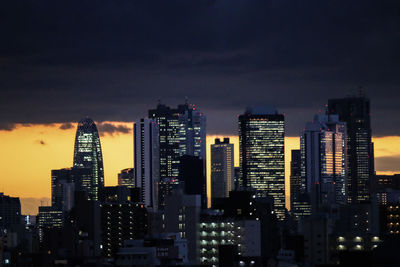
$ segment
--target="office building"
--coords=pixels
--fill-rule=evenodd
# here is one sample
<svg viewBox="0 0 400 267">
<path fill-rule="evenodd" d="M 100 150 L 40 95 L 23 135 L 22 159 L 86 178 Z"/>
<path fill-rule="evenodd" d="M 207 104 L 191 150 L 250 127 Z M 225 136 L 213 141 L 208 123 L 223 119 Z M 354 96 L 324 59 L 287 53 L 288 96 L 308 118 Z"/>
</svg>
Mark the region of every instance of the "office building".
<svg viewBox="0 0 400 267">
<path fill-rule="evenodd" d="M 135 183 L 136 187 L 140 187 L 141 191 L 141 200 L 145 205 L 147 207 L 152 207 L 157 210 L 158 204 L 158 199 L 157 188 L 159 181 L 160 160 L 159 156 L 160 151 L 159 144 L 159 130 L 157 122 L 152 119 L 141 119 L 139 123 L 134 123 L 134 149 Z"/>
<path fill-rule="evenodd" d="M 183 189 L 184 193 L 188 195 L 201 195 L 201 207 L 206 210 L 207 206 L 207 199 L 206 182 L 206 178 L 204 174 L 204 164 L 203 160 L 196 156 L 185 155 L 179 158 L 180 163 L 179 172 L 179 178 L 180 184 Z"/>
<path fill-rule="evenodd" d="M 49 229 L 60 229 L 63 227 L 64 223 L 64 212 L 53 207 L 49 206 L 42 206 L 40 207 L 39 208 L 39 212 L 37 216 L 37 222 L 39 231 L 39 235 L 40 241 L 43 241 L 45 231 Z"/>
<path fill-rule="evenodd" d="M 118 185 L 121 186 L 126 186 L 129 188 L 134 188 L 135 186 L 134 168 L 128 168 L 121 170 L 121 171 L 118 175 Z"/>
<path fill-rule="evenodd" d="M 61 211 L 68 211 L 72 208 L 74 204 L 75 184 L 73 172 L 73 168 L 64 169 L 54 170 L 51 171 L 51 185 L 52 207 Z M 81 180 L 80 178 L 76 180 Z M 76 169 L 79 170 L 81 169 Z"/>
<path fill-rule="evenodd" d="M 250 187 L 255 189 L 258 197 L 272 196 L 274 200 L 274 209 L 279 219 L 283 219 L 285 214 L 285 173 L 284 150 L 284 115 L 278 113 L 276 109 L 267 107 L 257 107 L 255 108 L 248 108 L 245 113 L 239 116 L 239 132 L 240 154 L 240 163 L 241 171 L 239 183 L 239 187 Z"/>
<path fill-rule="evenodd" d="M 184 194 L 182 189 L 177 189 L 172 192 L 172 194 L 166 197 L 165 214 L 164 212 L 165 220 L 164 219 L 165 225 L 164 226 L 165 232 L 174 233 L 179 233 L 180 237 L 187 240 L 188 256 L 188 261 L 191 263 L 195 263 L 197 259 L 198 235 L 198 223 L 200 219 L 201 203 L 201 195 L 190 195 Z"/>
<path fill-rule="evenodd" d="M 337 115 L 315 115 L 313 122 L 306 123 L 306 127 L 301 136 L 301 186 L 300 191 L 304 190 L 304 192 L 310 194 L 312 209 L 318 210 L 323 206 L 329 206 L 347 203 L 346 170 L 346 126 L 344 122 L 340 122 Z"/>
<path fill-rule="evenodd" d="M 196 156 L 204 160 L 205 164 L 206 156 L 206 118 L 194 105 L 186 103 L 175 108 L 171 108 L 163 104 L 159 103 L 155 109 L 149 110 L 148 117 L 155 120 L 159 127 L 159 134 L 160 145 L 159 143 L 160 171 L 159 206 L 162 208 L 165 204 L 165 198 L 179 182 L 179 157 L 185 155 Z"/>
<path fill-rule="evenodd" d="M 8 229 L 14 226 L 21 224 L 21 208 L 20 199 L 16 197 L 12 197 L 5 195 L 2 193 L 0 193 L 0 230 Z"/>
<path fill-rule="evenodd" d="M 87 191 L 89 199 L 97 200 L 99 190 L 104 186 L 104 174 L 102 153 L 99 134 L 95 122 L 91 119 L 87 117 L 79 122 L 77 129 L 75 142 L 74 155 L 73 166 L 77 168 L 86 168 L 91 169 L 92 176 L 88 184 L 83 184 Z"/>
<path fill-rule="evenodd" d="M 147 234 L 148 226 L 147 211 L 143 204 L 130 202 L 131 201 L 110 201 L 101 204 L 101 225 L 102 241 L 103 255 L 110 258 L 115 256 L 119 248 L 123 247 L 124 241 L 134 239 L 141 239 Z"/>
<path fill-rule="evenodd" d="M 237 249 L 235 254 L 240 256 L 251 257 L 261 257 L 261 226 L 259 220 L 239 220 L 231 218 L 225 218 L 218 215 L 205 214 L 201 216 L 199 224 L 199 244 L 198 253 L 199 257 L 198 262 L 203 265 L 216 266 L 225 266 L 219 263 L 223 259 L 220 255 L 220 249 L 228 245 L 234 245 Z"/>
<path fill-rule="evenodd" d="M 339 120 L 346 123 L 347 131 L 346 137 L 347 139 L 347 167 L 348 203 L 357 203 L 370 200 L 370 192 L 371 180 L 374 174 L 374 161 L 373 144 L 371 140 L 370 103 L 369 99 L 362 95 L 358 96 L 350 97 L 339 99 L 330 99 L 328 102 L 328 114 L 335 114 L 339 115 Z"/>
<path fill-rule="evenodd" d="M 229 138 L 225 138 L 221 141 L 219 138 L 215 139 L 215 144 L 211 145 L 211 199 L 217 198 L 228 197 L 230 191 L 234 190 L 234 145 L 229 143 Z"/>
</svg>

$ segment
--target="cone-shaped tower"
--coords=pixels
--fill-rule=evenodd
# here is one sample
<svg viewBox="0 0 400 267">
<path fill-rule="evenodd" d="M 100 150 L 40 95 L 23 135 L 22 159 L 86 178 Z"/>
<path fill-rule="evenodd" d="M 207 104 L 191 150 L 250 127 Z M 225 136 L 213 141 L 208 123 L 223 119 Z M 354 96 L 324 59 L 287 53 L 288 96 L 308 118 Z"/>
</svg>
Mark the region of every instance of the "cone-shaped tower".
<svg viewBox="0 0 400 267">
<path fill-rule="evenodd" d="M 97 200 L 100 188 L 104 187 L 104 174 L 102 154 L 100 140 L 98 132 L 96 125 L 92 119 L 86 117 L 79 122 L 76 134 L 75 144 L 74 151 L 74 159 L 73 166 L 76 168 L 85 168 L 91 170 L 91 177 L 90 181 L 81 181 L 81 188 L 88 192 L 89 198 L 93 200 Z"/>
</svg>

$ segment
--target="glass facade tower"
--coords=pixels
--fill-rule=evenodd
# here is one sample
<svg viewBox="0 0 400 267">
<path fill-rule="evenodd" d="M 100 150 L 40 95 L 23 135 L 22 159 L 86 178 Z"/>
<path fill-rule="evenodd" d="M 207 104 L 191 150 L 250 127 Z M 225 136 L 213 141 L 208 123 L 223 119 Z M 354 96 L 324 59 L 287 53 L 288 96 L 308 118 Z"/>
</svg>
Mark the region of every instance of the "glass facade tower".
<svg viewBox="0 0 400 267">
<path fill-rule="evenodd" d="M 374 165 L 373 144 L 371 140 L 370 106 L 370 100 L 361 94 L 360 96 L 349 97 L 340 99 L 330 99 L 328 102 L 328 114 L 338 114 L 340 121 L 346 122 L 347 130 L 347 158 L 348 164 L 347 168 L 348 184 L 348 203 L 357 203 L 370 200 L 370 182 L 374 174 Z"/>
<path fill-rule="evenodd" d="M 90 183 L 82 183 L 82 189 L 88 192 L 89 198 L 93 200 L 97 200 L 98 196 L 99 190 L 104 187 L 104 176 L 103 161 L 100 140 L 99 134 L 96 125 L 92 119 L 86 117 L 79 122 L 76 134 L 73 165 L 76 168 L 84 168 L 91 169 L 92 175 Z"/>
<path fill-rule="evenodd" d="M 273 197 L 274 201 L 274 209 L 279 219 L 283 219 L 285 212 L 285 172 L 284 149 L 284 115 L 278 113 L 276 109 L 267 107 L 257 107 L 255 108 L 248 108 L 244 114 L 239 116 L 239 134 L 240 156 L 240 162 L 241 170 L 239 182 L 239 187 L 251 187 L 255 189 L 258 197 Z"/>
<path fill-rule="evenodd" d="M 339 121 L 338 115 L 316 115 L 313 122 L 307 123 L 306 127 L 301 136 L 301 170 L 302 182 L 300 191 L 306 193 L 311 194 L 311 203 L 312 207 L 318 209 L 321 205 L 346 204 L 347 200 L 347 182 L 346 167 L 347 163 L 346 156 L 346 123 Z"/>
</svg>

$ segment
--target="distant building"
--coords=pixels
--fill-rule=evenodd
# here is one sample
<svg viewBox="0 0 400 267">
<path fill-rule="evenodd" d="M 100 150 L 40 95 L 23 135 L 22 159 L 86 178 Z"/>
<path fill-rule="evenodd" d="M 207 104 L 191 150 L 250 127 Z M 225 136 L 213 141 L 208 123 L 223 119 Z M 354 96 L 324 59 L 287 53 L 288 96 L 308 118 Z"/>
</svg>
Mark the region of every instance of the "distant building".
<svg viewBox="0 0 400 267">
<path fill-rule="evenodd" d="M 59 229 L 63 227 L 64 223 L 64 212 L 53 207 L 49 206 L 43 206 L 39 207 L 39 212 L 37 216 L 37 222 L 39 231 L 39 235 L 40 241 L 42 241 L 44 237 L 44 232 L 48 229 Z"/>
<path fill-rule="evenodd" d="M 190 195 L 201 195 L 201 205 L 202 209 L 207 209 L 207 199 L 206 178 L 204 172 L 204 167 L 203 169 L 204 164 L 203 160 L 196 156 L 185 155 L 179 158 L 180 163 L 179 172 L 179 180 L 181 184 L 185 194 Z"/>
<path fill-rule="evenodd" d="M 82 170 L 87 170 L 88 174 L 92 174 L 90 169 L 77 169 L 70 168 L 66 169 L 52 170 L 51 173 L 51 185 L 52 207 L 61 211 L 68 211 L 72 208 L 74 204 L 75 184 L 75 177 L 78 181 L 82 181 L 81 177 L 77 178 L 74 174 Z M 92 175 L 87 175 L 90 177 Z"/>
<path fill-rule="evenodd" d="M 303 216 L 307 216 L 311 214 L 311 205 L 310 198 L 309 194 L 305 192 L 305 184 L 303 181 L 301 174 L 301 155 L 300 150 L 291 150 L 291 157 L 290 180 L 290 200 L 291 212 L 294 216 L 295 220 L 297 220 Z"/>
<path fill-rule="evenodd" d="M 92 119 L 86 117 L 80 121 L 77 128 L 74 151 L 74 155 L 73 166 L 77 168 L 86 168 L 91 169 L 91 180 L 87 183 L 81 183 L 86 189 L 88 193 L 88 196 L 90 199 L 97 200 L 99 190 L 104 186 L 104 174 L 102 153 L 100 139 L 97 129 L 96 125 Z"/>
<path fill-rule="evenodd" d="M 260 221 L 256 220 L 236 220 L 232 218 L 226 218 L 216 215 L 217 216 L 207 215 L 202 215 L 199 224 L 199 246 L 198 250 L 199 258 L 199 263 L 203 265 L 220 266 L 220 260 L 224 260 L 219 254 L 220 246 L 233 245 L 237 245 L 237 255 L 252 257 L 261 257 L 261 228 Z"/>
<path fill-rule="evenodd" d="M 21 212 L 21 208 L 20 199 L 16 197 L 12 197 L 5 195 L 2 193 L 0 193 L 0 231 L 6 229 L 8 229 L 14 226 L 19 225 L 20 225 L 22 221 Z"/>
<path fill-rule="evenodd" d="M 148 229 L 147 211 L 143 204 L 135 203 L 127 201 L 123 202 L 119 201 L 101 203 L 101 217 L 102 241 L 103 255 L 110 258 L 115 256 L 119 248 L 123 247 L 124 240 L 137 239 L 143 238 L 146 234 Z"/>
<path fill-rule="evenodd" d="M 148 115 L 149 119 L 154 119 L 158 124 L 160 136 L 159 138 L 160 176 L 159 197 L 159 208 L 163 209 L 165 202 L 165 198 L 179 182 L 178 180 L 179 174 L 179 157 L 184 155 L 197 156 L 206 162 L 206 117 L 192 104 L 186 103 L 175 108 L 171 108 L 162 104 L 158 104 L 156 108 L 149 110 Z M 205 164 L 204 167 L 203 165 L 205 175 Z"/>
<path fill-rule="evenodd" d="M 370 200 L 370 192 L 371 180 L 374 174 L 374 159 L 373 144 L 371 140 L 370 103 L 369 99 L 362 95 L 359 96 L 350 97 L 339 99 L 330 99 L 328 102 L 328 114 L 336 114 L 339 116 L 339 120 L 346 123 L 347 131 L 346 137 L 347 141 L 347 160 L 348 198 L 349 203 L 357 203 Z"/>
<path fill-rule="evenodd" d="M 201 195 L 188 195 L 183 193 L 183 191 L 178 189 L 179 190 L 174 190 L 172 194 L 166 197 L 166 203 L 164 212 L 165 220 L 165 231 L 171 233 L 179 233 L 180 237 L 187 240 L 188 254 L 188 262 L 195 263 L 197 259 L 198 235 L 198 223 L 200 219 L 201 203 Z"/>
<path fill-rule="evenodd" d="M 215 144 L 211 145 L 211 198 L 214 199 L 215 198 L 228 197 L 230 191 L 234 190 L 234 145 L 229 143 L 229 138 L 224 138 L 222 142 L 218 137 L 215 141 Z"/>
<path fill-rule="evenodd" d="M 285 173 L 284 150 L 284 115 L 278 113 L 276 109 L 267 107 L 258 107 L 254 108 L 248 108 L 245 113 L 239 116 L 240 161 L 241 173 L 239 183 L 239 187 L 250 187 L 255 189 L 258 197 L 263 197 L 270 196 L 274 198 L 274 209 L 279 219 L 283 219 L 285 215 Z"/>
<path fill-rule="evenodd" d="M 159 140 L 159 129 L 156 121 L 152 119 L 141 119 L 140 122 L 134 124 L 134 155 L 135 177 L 135 185 L 141 189 L 141 201 L 148 207 L 152 207 L 157 210 L 158 202 L 157 186 L 159 182 L 160 155 Z"/>
<path fill-rule="evenodd" d="M 300 191 L 311 195 L 311 202 L 313 210 L 318 210 L 323 206 L 331 206 L 337 204 L 343 204 L 347 203 L 347 188 L 346 159 L 347 155 L 346 136 L 346 123 L 339 121 L 338 115 L 315 115 L 313 122 L 307 124 L 301 136 L 301 172 L 302 178 Z"/>
<path fill-rule="evenodd" d="M 126 186 L 130 188 L 136 187 L 135 186 L 135 177 L 134 168 L 128 168 L 121 170 L 121 171 L 118 175 L 118 185 L 121 186 Z"/>
</svg>

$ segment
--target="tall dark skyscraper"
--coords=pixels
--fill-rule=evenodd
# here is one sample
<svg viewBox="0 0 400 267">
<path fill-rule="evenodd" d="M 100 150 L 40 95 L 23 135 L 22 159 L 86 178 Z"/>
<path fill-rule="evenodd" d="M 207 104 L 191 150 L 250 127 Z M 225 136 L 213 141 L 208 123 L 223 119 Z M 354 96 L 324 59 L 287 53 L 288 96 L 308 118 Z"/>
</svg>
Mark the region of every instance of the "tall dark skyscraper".
<svg viewBox="0 0 400 267">
<path fill-rule="evenodd" d="M 196 156 L 183 155 L 185 156 L 180 157 L 179 180 L 183 185 L 184 193 L 188 195 L 201 195 L 201 207 L 206 210 L 207 207 L 207 199 L 206 182 L 206 178 L 203 171 L 204 164 L 203 160 Z"/>
<path fill-rule="evenodd" d="M 259 197 L 271 196 L 274 200 L 274 209 L 279 219 L 283 219 L 285 212 L 285 173 L 284 150 L 284 115 L 278 113 L 275 108 L 265 107 L 257 107 L 253 108 L 248 108 L 244 114 L 239 116 L 239 131 L 240 159 L 241 173 L 239 183 L 239 187 L 251 187 L 255 189 Z"/>
<path fill-rule="evenodd" d="M 163 208 L 165 196 L 169 194 L 173 188 L 176 188 L 179 183 L 179 157 L 185 155 L 196 156 L 206 162 L 206 118 L 194 105 L 186 103 L 175 108 L 171 108 L 162 104 L 158 104 L 156 109 L 149 110 L 148 115 L 150 119 L 154 119 L 158 124 L 159 130 L 159 156 L 160 166 L 159 171 L 160 175 L 159 188 L 159 207 Z M 205 164 L 203 170 L 205 176 Z"/>
<path fill-rule="evenodd" d="M 215 144 L 211 145 L 211 195 L 212 199 L 217 198 L 229 197 L 229 192 L 234 189 L 234 148 L 233 144 L 229 144 L 229 138 L 224 138 L 222 142 L 218 137 L 215 141 Z"/>
<path fill-rule="evenodd" d="M 300 150 L 292 150 L 291 152 L 290 179 L 290 200 L 291 208 L 293 208 L 293 204 L 297 197 L 298 196 L 302 193 L 302 189 L 301 168 L 301 157 Z"/>
<path fill-rule="evenodd" d="M 148 207 L 152 207 L 157 210 L 158 202 L 157 186 L 159 182 L 159 169 L 160 165 L 159 154 L 159 130 L 158 125 L 154 119 L 141 119 L 139 123 L 134 123 L 134 153 L 135 185 L 141 189 L 141 201 Z"/>
<path fill-rule="evenodd" d="M 83 185 L 88 193 L 89 198 L 94 200 L 98 200 L 98 193 L 100 188 L 104 187 L 104 176 L 103 161 L 100 140 L 96 125 L 92 119 L 86 117 L 79 122 L 76 134 L 74 153 L 74 157 L 73 166 L 77 168 L 88 168 L 92 170 L 92 178 L 90 183 Z"/>
<path fill-rule="evenodd" d="M 160 177 L 178 178 L 179 174 L 179 157 L 185 155 L 197 156 L 204 160 L 206 157 L 206 121 L 205 116 L 192 105 L 186 104 L 180 105 L 176 108 L 171 108 L 162 104 L 158 104 L 156 109 L 149 110 L 149 118 L 154 120 L 159 124 L 160 136 Z"/>
<path fill-rule="evenodd" d="M 350 97 L 339 99 L 330 99 L 328 102 L 328 114 L 338 114 L 340 121 L 346 122 L 347 128 L 347 157 L 348 165 L 347 169 L 348 183 L 348 203 L 357 203 L 370 200 L 370 184 L 374 174 L 374 165 L 373 144 L 371 141 L 370 105 L 369 99 L 362 95 L 358 96 Z"/>
</svg>

